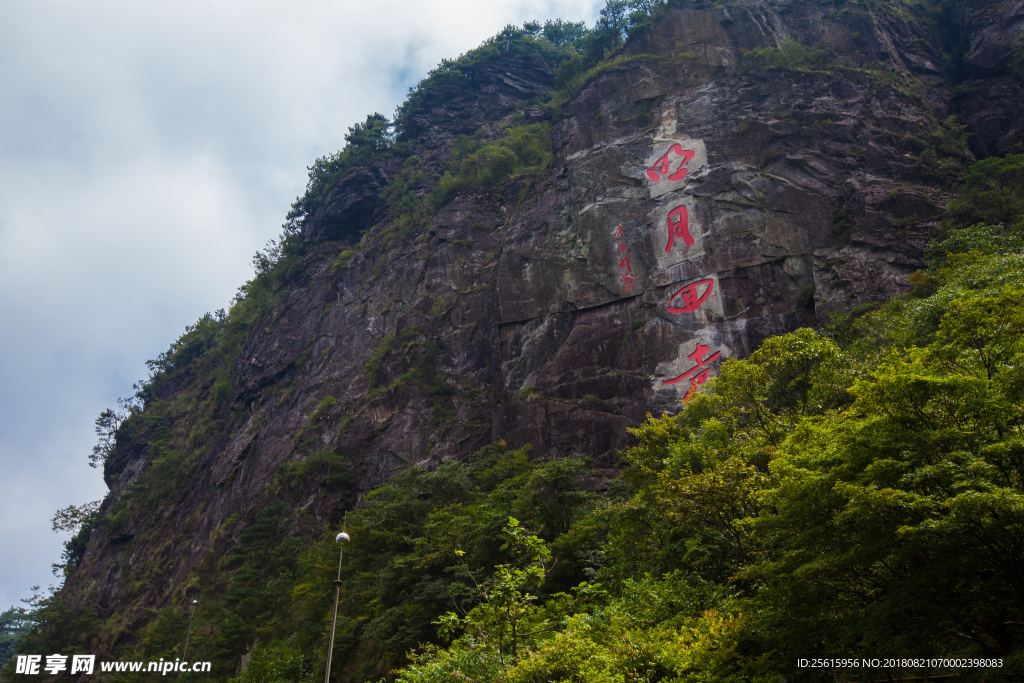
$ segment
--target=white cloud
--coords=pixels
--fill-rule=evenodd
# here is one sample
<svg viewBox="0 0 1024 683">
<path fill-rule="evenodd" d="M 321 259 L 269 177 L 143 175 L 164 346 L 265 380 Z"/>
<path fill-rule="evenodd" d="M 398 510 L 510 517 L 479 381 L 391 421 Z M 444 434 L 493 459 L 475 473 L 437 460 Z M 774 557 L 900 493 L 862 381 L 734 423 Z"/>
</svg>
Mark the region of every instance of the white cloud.
<svg viewBox="0 0 1024 683">
<path fill-rule="evenodd" d="M 30 585 L 50 583 L 49 565 L 59 560 L 61 539 L 50 531 L 49 519 L 57 508 L 98 498 L 106 491 L 98 471 L 87 468 L 94 417 L 145 374 L 144 361 L 155 356 L 203 313 L 227 305 L 238 286 L 249 277 L 251 255 L 277 234 L 290 203 L 304 188 L 306 167 L 315 157 L 340 149 L 347 128 L 374 111 L 390 115 L 412 85 L 437 63 L 471 49 L 509 23 L 558 17 L 592 23 L 603 0 L 494 2 L 276 2 L 185 0 L 170 2 L 8 0 L 0 5 L 0 206 L 0 470 L 3 474 L 0 508 L 0 610 L 28 595 Z"/>
</svg>

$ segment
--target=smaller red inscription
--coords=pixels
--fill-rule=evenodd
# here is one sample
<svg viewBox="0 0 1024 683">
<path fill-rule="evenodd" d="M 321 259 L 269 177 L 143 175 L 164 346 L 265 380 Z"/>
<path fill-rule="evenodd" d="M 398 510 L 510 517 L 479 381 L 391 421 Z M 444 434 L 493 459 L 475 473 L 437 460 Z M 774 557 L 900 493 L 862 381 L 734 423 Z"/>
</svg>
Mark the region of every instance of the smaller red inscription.
<svg viewBox="0 0 1024 683">
<path fill-rule="evenodd" d="M 713 279 L 705 279 L 687 285 L 672 295 L 666 310 L 670 313 L 676 314 L 698 310 L 711 294 L 713 290 L 714 284 Z M 675 307 L 671 305 L 677 298 L 681 298 L 683 307 Z M 698 295 L 698 287 L 707 284 L 702 294 Z"/>
<path fill-rule="evenodd" d="M 621 276 L 625 282 L 624 291 L 628 293 L 633 291 L 633 282 L 634 278 L 632 274 L 631 261 L 631 256 L 629 253 L 628 246 L 624 238 L 622 227 L 620 224 L 614 231 L 613 236 L 615 239 L 620 240 L 617 247 L 617 251 L 625 254 L 620 259 L 618 267 L 626 270 L 626 273 Z"/>
<path fill-rule="evenodd" d="M 652 182 L 659 182 L 665 175 L 669 181 L 677 181 L 683 179 L 688 173 L 686 166 L 692 159 L 695 155 L 695 151 L 691 150 L 684 150 L 678 143 L 671 146 L 666 154 L 655 162 L 651 168 L 646 171 L 647 175 Z M 669 157 L 674 154 L 682 158 L 676 171 L 670 175 L 671 163 Z"/>
<path fill-rule="evenodd" d="M 702 356 L 710 350 L 710 347 L 697 343 L 694 352 L 686 356 L 697 364 L 694 367 L 681 375 L 671 380 L 667 380 L 663 382 L 664 385 L 673 384 L 688 378 L 691 386 L 687 393 L 683 399 L 684 402 L 689 400 L 696 391 L 697 387 L 703 384 L 708 380 L 709 368 L 703 367 L 720 357 L 721 352 L 717 352 L 703 359 Z"/>
<path fill-rule="evenodd" d="M 676 207 L 670 211 L 667 217 L 667 222 L 668 236 L 667 240 L 666 253 L 670 253 L 674 245 L 675 237 L 680 237 L 688 247 L 694 245 L 694 240 L 688 228 L 688 211 L 686 206 L 681 205 Z"/>
</svg>

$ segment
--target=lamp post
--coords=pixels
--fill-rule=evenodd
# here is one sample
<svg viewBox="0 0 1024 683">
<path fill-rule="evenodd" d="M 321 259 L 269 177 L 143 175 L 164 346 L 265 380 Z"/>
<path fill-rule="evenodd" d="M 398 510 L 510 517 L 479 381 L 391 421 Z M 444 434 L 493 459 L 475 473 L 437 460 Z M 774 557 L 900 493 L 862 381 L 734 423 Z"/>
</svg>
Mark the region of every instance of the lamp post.
<svg viewBox="0 0 1024 683">
<path fill-rule="evenodd" d="M 324 682 L 329 683 L 334 642 L 339 598 L 341 582 L 340 575 L 343 553 L 344 544 L 350 541 L 349 535 L 343 531 L 336 536 L 336 543 L 340 545 L 338 571 L 336 580 L 334 581 L 335 589 L 334 606 L 333 611 L 332 624 L 328 649 L 326 669 Z"/>
<path fill-rule="evenodd" d="M 194 614 L 197 603 L 196 598 L 192 601 L 190 621 L 188 632 L 187 636 L 183 650 L 182 657 L 183 662 L 187 653 L 187 649 L 190 637 L 192 626 L 194 618 Z"/>
</svg>

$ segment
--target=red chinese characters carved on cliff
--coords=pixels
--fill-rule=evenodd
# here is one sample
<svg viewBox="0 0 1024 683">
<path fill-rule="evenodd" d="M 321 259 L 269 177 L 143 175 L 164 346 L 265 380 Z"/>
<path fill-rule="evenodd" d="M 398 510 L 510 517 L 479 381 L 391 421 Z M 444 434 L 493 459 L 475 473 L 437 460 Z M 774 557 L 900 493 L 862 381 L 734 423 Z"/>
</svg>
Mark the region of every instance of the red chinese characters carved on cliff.
<svg viewBox="0 0 1024 683">
<path fill-rule="evenodd" d="M 717 352 L 707 357 L 702 359 L 702 356 L 710 350 L 710 347 L 697 343 L 694 352 L 686 356 L 697 364 L 694 367 L 681 375 L 673 379 L 664 381 L 663 384 L 667 385 L 676 383 L 688 378 L 690 382 L 690 387 L 683 399 L 684 402 L 689 400 L 696 391 L 697 387 L 703 384 L 707 381 L 710 369 L 704 366 L 714 361 L 720 357 L 721 352 Z"/>
<path fill-rule="evenodd" d="M 686 206 L 680 205 L 671 210 L 667 217 L 667 225 L 668 235 L 667 240 L 666 253 L 670 253 L 674 245 L 675 237 L 680 237 L 688 247 L 694 245 L 694 239 L 689 231 L 688 222 L 688 211 Z"/>
<path fill-rule="evenodd" d="M 650 169 L 646 172 L 649 179 L 653 182 L 659 182 L 666 176 L 669 181 L 677 181 L 682 179 L 689 173 L 685 166 L 695 157 L 695 150 L 684 150 L 679 143 L 672 145 L 663 157 L 657 160 Z M 672 165 L 670 158 L 674 155 L 682 158 L 675 172 L 669 174 Z"/>
<path fill-rule="evenodd" d="M 711 279 L 705 279 L 687 285 L 672 295 L 666 309 L 669 313 L 676 314 L 698 310 L 711 294 L 714 286 L 714 281 Z M 698 295 L 698 288 L 702 285 L 707 285 L 702 293 Z M 678 298 L 682 304 L 682 307 L 672 305 Z"/>
<path fill-rule="evenodd" d="M 633 291 L 633 281 L 634 279 L 632 274 L 630 256 L 628 252 L 628 248 L 625 242 L 621 224 L 619 224 L 613 234 L 614 239 L 620 240 L 617 249 L 618 252 L 624 252 L 627 254 L 619 260 L 619 268 L 625 268 L 627 272 L 621 276 L 625 284 L 624 290 L 628 293 Z"/>
</svg>

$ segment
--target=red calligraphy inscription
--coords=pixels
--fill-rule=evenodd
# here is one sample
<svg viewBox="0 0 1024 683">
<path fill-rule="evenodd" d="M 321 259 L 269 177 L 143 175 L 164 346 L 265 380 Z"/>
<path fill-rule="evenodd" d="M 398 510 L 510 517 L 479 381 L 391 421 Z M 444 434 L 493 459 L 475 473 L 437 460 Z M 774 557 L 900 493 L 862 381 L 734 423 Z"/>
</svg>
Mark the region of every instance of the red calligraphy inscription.
<svg viewBox="0 0 1024 683">
<path fill-rule="evenodd" d="M 667 224 L 668 236 L 667 240 L 666 253 L 670 253 L 674 245 L 675 237 L 681 237 L 687 246 L 691 246 L 695 243 L 688 227 L 688 211 L 686 206 L 681 205 L 676 207 L 669 212 L 667 218 Z"/>
<path fill-rule="evenodd" d="M 631 257 L 628 252 L 628 248 L 623 235 L 622 227 L 620 224 L 613 233 L 613 237 L 620 240 L 617 249 L 618 252 L 625 252 L 626 255 L 620 259 L 619 268 L 625 268 L 627 272 L 621 276 L 625 283 L 624 289 L 627 293 L 633 291 L 633 279 L 631 268 Z"/>
<path fill-rule="evenodd" d="M 694 352 L 686 356 L 697 364 L 685 373 L 671 380 L 667 380 L 662 383 L 666 385 L 676 383 L 688 378 L 690 382 L 690 388 L 682 401 L 688 401 L 696 391 L 697 387 L 703 384 L 707 381 L 710 368 L 703 367 L 719 358 L 722 352 L 717 352 L 707 357 L 702 359 L 702 356 L 710 350 L 710 347 L 697 343 Z"/>
<path fill-rule="evenodd" d="M 672 295 L 666 310 L 670 313 L 676 314 L 698 310 L 711 294 L 714 286 L 713 279 L 705 279 L 687 285 Z M 671 305 L 677 298 L 681 298 L 683 307 L 675 307 Z M 702 294 L 698 295 L 698 287 L 707 284 Z"/>
<path fill-rule="evenodd" d="M 662 180 L 662 176 L 667 176 L 668 181 L 677 181 L 683 179 L 687 174 L 689 170 L 684 167 L 692 160 L 695 155 L 695 151 L 691 150 L 684 150 L 678 143 L 671 146 L 666 154 L 655 162 L 651 168 L 646 171 L 647 175 L 652 182 L 658 182 Z M 682 158 L 676 171 L 669 176 L 669 172 L 671 167 L 670 157 L 673 153 Z"/>
</svg>

